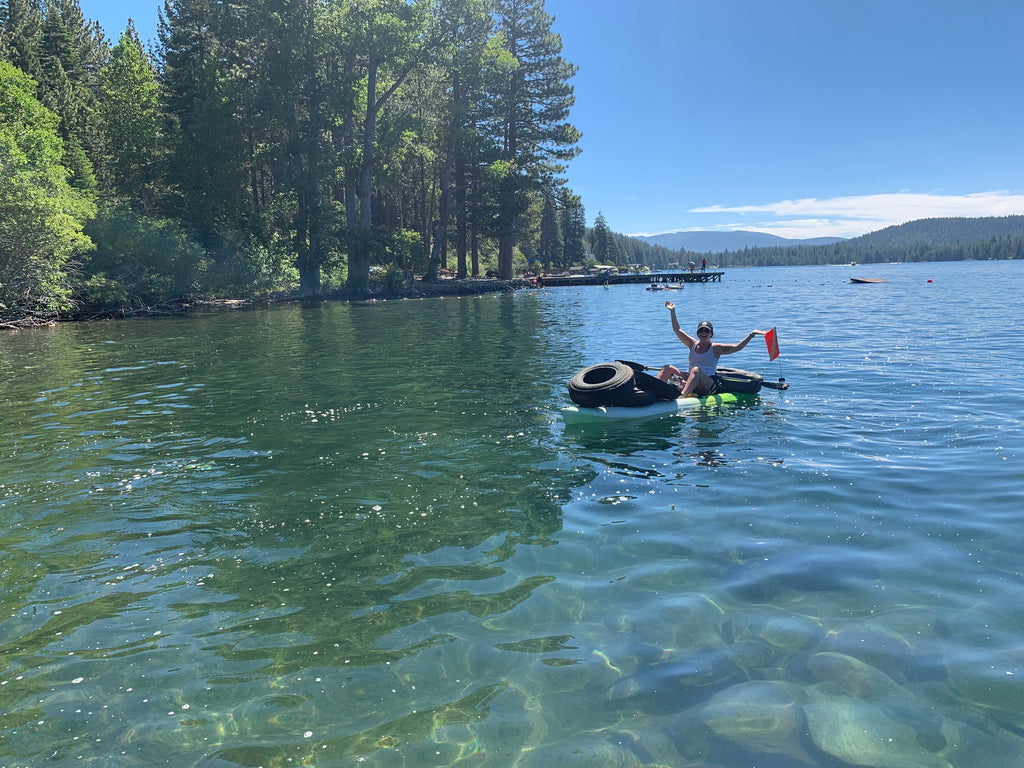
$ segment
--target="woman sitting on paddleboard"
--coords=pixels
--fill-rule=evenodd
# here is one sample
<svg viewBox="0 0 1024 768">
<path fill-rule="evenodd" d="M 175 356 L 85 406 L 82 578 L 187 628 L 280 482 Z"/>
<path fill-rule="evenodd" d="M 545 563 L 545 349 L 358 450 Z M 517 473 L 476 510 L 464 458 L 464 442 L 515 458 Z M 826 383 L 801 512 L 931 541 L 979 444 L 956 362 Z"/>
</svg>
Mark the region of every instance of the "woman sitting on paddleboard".
<svg viewBox="0 0 1024 768">
<path fill-rule="evenodd" d="M 680 397 L 686 397 L 691 395 L 704 396 L 715 393 L 717 386 L 717 369 L 718 359 L 721 355 L 730 354 L 740 351 L 757 335 L 766 335 L 764 330 L 755 330 L 750 333 L 739 343 L 730 345 L 726 344 L 712 343 L 713 327 L 709 321 L 701 321 L 697 328 L 697 338 L 692 337 L 681 329 L 676 315 L 674 302 L 666 301 L 665 306 L 669 309 L 673 330 L 677 336 L 689 349 L 688 375 L 671 365 L 664 366 L 656 377 L 663 381 L 671 381 L 673 376 L 679 377 L 679 381 L 686 381 L 681 386 Z"/>
</svg>

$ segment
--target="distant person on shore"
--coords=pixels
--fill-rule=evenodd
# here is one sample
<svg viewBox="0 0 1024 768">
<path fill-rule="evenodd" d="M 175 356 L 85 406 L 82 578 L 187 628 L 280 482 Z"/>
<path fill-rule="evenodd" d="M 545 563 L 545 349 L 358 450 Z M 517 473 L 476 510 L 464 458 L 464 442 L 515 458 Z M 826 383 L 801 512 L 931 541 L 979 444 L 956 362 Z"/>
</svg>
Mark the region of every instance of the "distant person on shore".
<svg viewBox="0 0 1024 768">
<path fill-rule="evenodd" d="M 707 258 L 702 258 L 701 265 L 701 272 L 706 271 L 707 264 L 706 259 Z"/>
<path fill-rule="evenodd" d="M 765 331 L 757 329 L 751 332 L 739 343 L 729 345 L 712 342 L 713 326 L 708 320 L 701 321 L 697 327 L 697 339 L 682 330 L 677 319 L 674 302 L 666 301 L 665 306 L 669 309 L 674 333 L 689 349 L 688 372 L 684 373 L 673 365 L 667 365 L 662 368 L 657 377 L 661 381 L 672 381 L 673 377 L 678 377 L 681 397 L 710 395 L 716 393 L 718 386 L 717 368 L 719 356 L 739 352 L 757 335 L 765 335 Z"/>
</svg>

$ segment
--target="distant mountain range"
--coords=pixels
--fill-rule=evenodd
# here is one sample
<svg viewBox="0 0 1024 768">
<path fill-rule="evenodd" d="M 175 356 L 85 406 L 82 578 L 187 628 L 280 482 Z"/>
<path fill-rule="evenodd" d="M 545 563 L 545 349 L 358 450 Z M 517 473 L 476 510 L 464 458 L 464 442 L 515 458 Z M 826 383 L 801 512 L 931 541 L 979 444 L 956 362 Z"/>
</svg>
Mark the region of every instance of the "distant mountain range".
<svg viewBox="0 0 1024 768">
<path fill-rule="evenodd" d="M 815 264 L 883 263 L 887 262 L 1024 259 L 1024 214 L 1001 217 L 955 217 L 922 219 L 892 226 L 850 239 L 833 238 L 796 240 L 749 232 L 681 232 L 655 236 L 659 238 L 681 237 L 686 256 L 678 256 L 678 245 L 663 244 L 660 248 L 649 242 L 652 238 L 636 239 L 620 236 L 624 240 L 633 240 L 637 249 L 649 249 L 653 258 L 645 263 L 664 269 L 669 261 L 698 260 L 702 252 L 712 256 L 721 267 Z M 731 236 L 752 236 L 747 239 Z M 701 250 L 708 248 L 724 250 Z"/>
<path fill-rule="evenodd" d="M 830 237 L 799 239 L 785 238 L 765 233 L 748 231 L 681 231 L 648 236 L 634 236 L 639 240 L 674 251 L 681 249 L 696 253 L 720 253 L 726 251 L 737 251 L 749 248 L 826 245 L 845 241 L 844 238 Z"/>
</svg>

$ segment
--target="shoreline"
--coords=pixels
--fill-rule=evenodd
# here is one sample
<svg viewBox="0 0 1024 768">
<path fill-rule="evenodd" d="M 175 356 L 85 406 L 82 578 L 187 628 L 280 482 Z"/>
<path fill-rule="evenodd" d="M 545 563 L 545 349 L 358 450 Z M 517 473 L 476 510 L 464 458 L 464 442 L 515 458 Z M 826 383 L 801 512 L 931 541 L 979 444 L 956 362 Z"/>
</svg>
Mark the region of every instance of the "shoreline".
<svg viewBox="0 0 1024 768">
<path fill-rule="evenodd" d="M 442 278 L 436 283 L 427 283 L 418 279 L 411 280 L 396 296 L 355 296 L 343 290 L 335 291 L 325 294 L 325 298 L 335 300 L 358 301 L 371 301 L 434 298 L 442 298 L 446 296 L 469 296 L 489 293 L 508 292 L 536 287 L 526 278 L 516 278 L 508 280 L 493 278 L 469 278 L 462 279 Z"/>
<path fill-rule="evenodd" d="M 379 302 L 483 295 L 490 293 L 502 293 L 534 288 L 529 279 L 521 278 L 506 280 L 487 278 L 472 278 L 460 279 L 443 278 L 437 283 L 429 283 L 416 279 L 409 281 L 398 294 L 359 295 L 342 289 L 325 292 L 317 297 L 302 297 L 295 294 L 276 294 L 240 299 L 215 299 L 186 302 L 171 302 L 138 308 L 101 311 L 85 308 L 66 315 L 54 316 L 30 313 L 18 318 L 0 318 L 0 330 L 21 330 L 52 326 L 60 323 L 170 316 L 176 316 L 205 308 L 237 308 L 298 302 L 344 301 L 349 302 Z"/>
</svg>

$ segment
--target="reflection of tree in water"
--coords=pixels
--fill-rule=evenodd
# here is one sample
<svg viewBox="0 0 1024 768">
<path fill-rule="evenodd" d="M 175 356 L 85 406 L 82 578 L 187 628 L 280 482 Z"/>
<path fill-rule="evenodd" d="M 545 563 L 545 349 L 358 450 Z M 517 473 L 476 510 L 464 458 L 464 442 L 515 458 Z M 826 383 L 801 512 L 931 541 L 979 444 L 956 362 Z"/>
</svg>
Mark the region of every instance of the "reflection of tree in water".
<svg viewBox="0 0 1024 768">
<path fill-rule="evenodd" d="M 576 472 L 552 473 L 542 469 L 558 461 L 548 442 L 526 434 L 516 379 L 534 375 L 527 360 L 511 365 L 505 351 L 524 346 L 506 343 L 537 322 L 526 306 L 496 300 L 454 302 L 442 312 L 445 334 L 395 333 L 395 326 L 423 319 L 408 302 L 386 307 L 332 307 L 284 316 L 302 330 L 283 325 L 301 351 L 294 363 L 321 358 L 339 375 L 319 375 L 315 391 L 286 394 L 278 400 L 279 428 L 252 440 L 276 455 L 252 496 L 252 508 L 239 525 L 248 542 L 233 558 L 222 557 L 208 586 L 233 597 L 216 605 L 226 616 L 217 653 L 232 659 L 265 660 L 276 674 L 321 664 L 371 665 L 397 659 L 448 639 L 418 636 L 412 647 L 385 651 L 382 641 L 399 630 L 448 613 L 484 617 L 506 612 L 527 599 L 536 587 L 552 579 L 544 574 L 515 575 L 505 565 L 522 545 L 549 543 L 561 526 L 560 499 L 579 478 Z M 340 328 L 347 350 L 360 350 L 359 368 L 342 365 L 330 349 Z M 387 410 L 349 408 L 354 403 L 372 403 L 384 396 L 391 400 Z M 470 369 L 502 371 L 502 377 L 474 381 Z M 178 605 L 180 611 L 203 615 L 209 604 Z M 429 363 L 443 357 L 445 365 Z"/>
<path fill-rule="evenodd" d="M 535 417 L 537 383 L 550 377 L 542 346 L 532 342 L 538 321 L 530 303 L 491 297 L 416 309 L 412 302 L 381 307 L 336 305 L 217 316 L 196 321 L 187 345 L 179 337 L 157 338 L 144 350 L 126 345 L 125 360 L 100 359 L 100 367 L 151 358 L 173 362 L 115 374 L 120 388 L 92 392 L 133 398 L 113 416 L 100 411 L 72 426 L 95 436 L 78 435 L 49 475 L 71 485 L 89 472 L 90 488 L 70 485 L 77 495 L 55 507 L 53 485 L 30 501 L 53 512 L 46 526 L 65 525 L 53 548 L 22 556 L 43 542 L 41 517 L 10 559 L 18 571 L 10 592 L 22 606 L 47 574 L 69 573 L 59 618 L 18 617 L 20 642 L 6 646 L 23 657 L 23 669 L 52 663 L 54 642 L 100 662 L 113 649 L 128 659 L 87 691 L 115 690 L 129 675 L 138 689 L 180 678 L 207 682 L 210 719 L 187 733 L 169 726 L 147 739 L 206 748 L 221 727 L 240 729 L 237 742 L 284 738 L 281 725 L 296 716 L 332 720 L 338 737 L 361 749 L 387 735 L 388 723 L 421 730 L 414 712 L 433 712 L 431 720 L 473 721 L 501 689 L 476 698 L 504 676 L 494 666 L 496 653 L 510 663 L 516 656 L 479 639 L 499 632 L 485 619 L 509 613 L 553 579 L 534 556 L 516 557 L 530 545 L 549 545 L 561 527 L 561 500 L 594 473 L 569 467 L 552 446 L 548 426 Z M 419 680 L 413 699 L 384 696 L 408 678 Z M 11 722 L 27 723 L 43 716 L 25 704 Z M 7 688 L 26 703 L 37 688 L 26 683 Z M 65 387 L 83 380 L 83 371 L 70 370 Z M 116 434 L 98 435 L 118 418 Z M 368 705 L 363 691 L 381 695 Z"/>
</svg>

